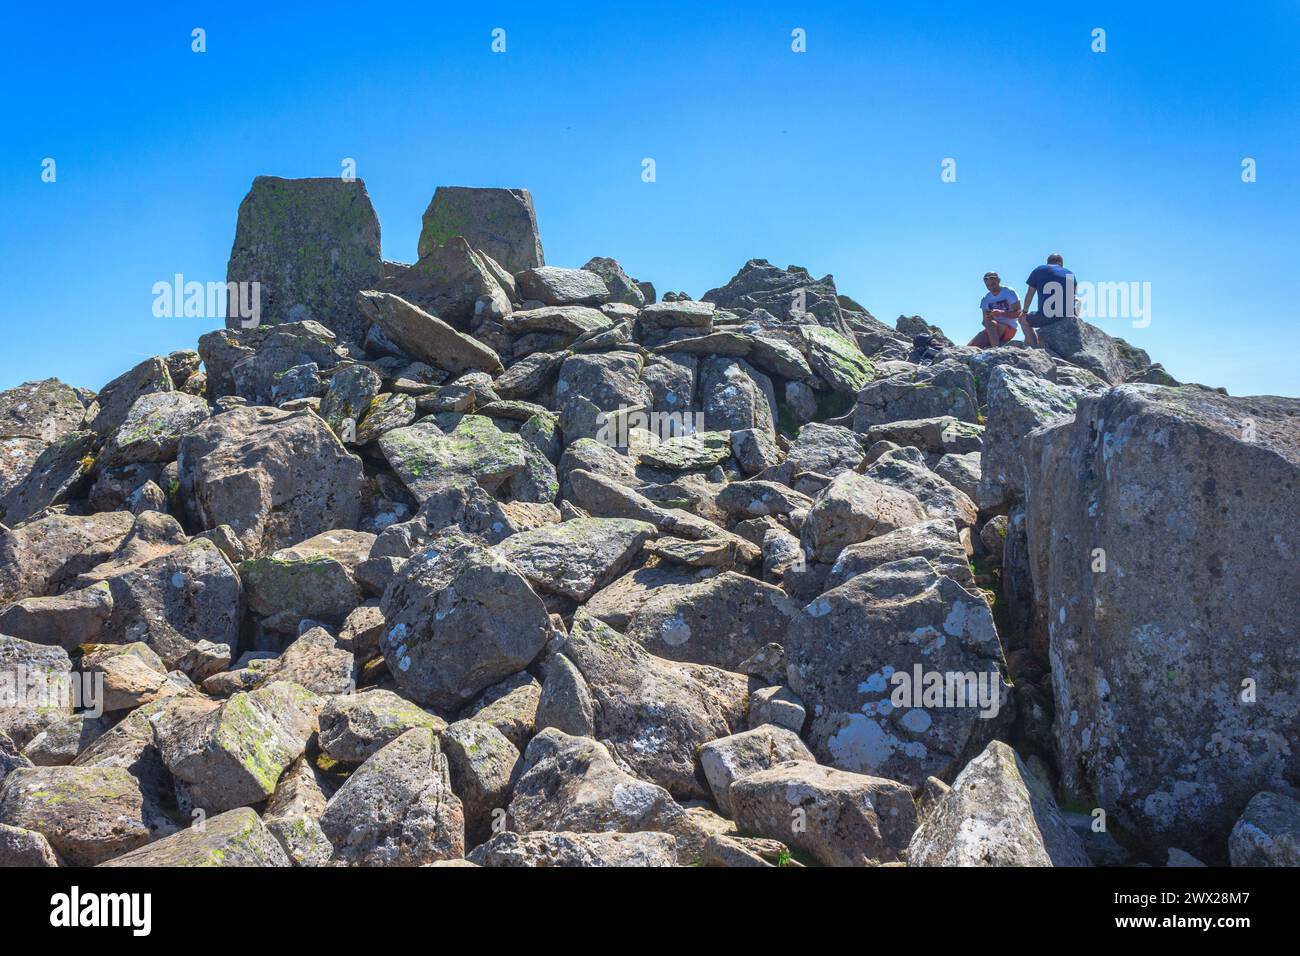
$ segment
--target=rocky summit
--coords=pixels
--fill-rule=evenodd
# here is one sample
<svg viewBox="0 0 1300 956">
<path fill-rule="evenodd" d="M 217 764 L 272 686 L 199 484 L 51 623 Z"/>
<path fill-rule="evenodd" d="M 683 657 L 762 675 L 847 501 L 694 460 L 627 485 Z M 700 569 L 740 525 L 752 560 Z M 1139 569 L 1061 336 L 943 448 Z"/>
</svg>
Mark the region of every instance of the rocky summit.
<svg viewBox="0 0 1300 956">
<path fill-rule="evenodd" d="M 0 866 L 932 866 L 1297 865 L 1300 804 L 1300 401 L 1178 383 L 1144 352 L 1077 318 L 1043 329 L 1042 347 L 961 348 L 918 315 L 887 324 L 806 268 L 754 259 L 700 297 L 663 292 L 603 254 L 579 266 L 547 264 L 529 191 L 439 186 L 423 213 L 416 263 L 382 260 L 379 222 L 362 181 L 258 177 L 238 210 L 229 264 L 230 318 L 189 350 L 151 357 L 94 392 L 48 377 L 0 394 Z"/>
</svg>

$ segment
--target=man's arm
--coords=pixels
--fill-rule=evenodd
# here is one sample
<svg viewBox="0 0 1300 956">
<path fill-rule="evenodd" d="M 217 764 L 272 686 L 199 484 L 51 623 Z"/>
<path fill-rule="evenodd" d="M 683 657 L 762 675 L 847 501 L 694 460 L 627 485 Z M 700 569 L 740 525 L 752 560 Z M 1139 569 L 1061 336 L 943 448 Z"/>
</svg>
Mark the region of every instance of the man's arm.
<svg viewBox="0 0 1300 956">
<path fill-rule="evenodd" d="M 1034 287 L 1029 286 L 1026 291 L 1024 302 L 1021 310 L 1023 314 L 1028 314 L 1036 291 Z"/>
</svg>

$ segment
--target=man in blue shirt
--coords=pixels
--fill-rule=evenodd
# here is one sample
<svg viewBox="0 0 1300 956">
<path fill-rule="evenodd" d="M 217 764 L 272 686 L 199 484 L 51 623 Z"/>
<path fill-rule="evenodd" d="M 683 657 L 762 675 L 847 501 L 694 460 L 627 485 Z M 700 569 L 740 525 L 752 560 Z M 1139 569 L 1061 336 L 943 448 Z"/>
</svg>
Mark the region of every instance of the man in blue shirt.
<svg viewBox="0 0 1300 956">
<path fill-rule="evenodd" d="M 1073 273 L 1063 266 L 1063 257 L 1058 253 L 1052 253 L 1047 259 L 1047 263 L 1034 269 L 1026 281 L 1027 286 L 1020 323 L 1027 344 L 1032 347 L 1040 347 L 1036 329 L 1076 316 L 1075 289 L 1076 280 Z M 1030 310 L 1036 294 L 1039 299 L 1038 309 Z"/>
</svg>

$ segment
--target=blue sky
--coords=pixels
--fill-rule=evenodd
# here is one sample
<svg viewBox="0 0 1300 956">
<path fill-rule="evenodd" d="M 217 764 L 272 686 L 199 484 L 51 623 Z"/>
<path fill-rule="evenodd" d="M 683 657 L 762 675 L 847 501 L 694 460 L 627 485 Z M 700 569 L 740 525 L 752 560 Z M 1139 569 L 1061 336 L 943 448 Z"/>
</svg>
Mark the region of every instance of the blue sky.
<svg viewBox="0 0 1300 956">
<path fill-rule="evenodd" d="M 632 275 L 697 295 L 727 280 L 751 256 L 808 266 L 890 323 L 899 313 L 920 314 L 962 341 L 977 331 L 983 271 L 994 268 L 1016 289 L 1047 252 L 1059 249 L 1082 280 L 1151 282 L 1151 325 L 1111 319 L 1097 324 L 1145 348 L 1179 378 L 1226 386 L 1235 394 L 1300 394 L 1295 289 L 1300 238 L 1300 4 L 1268 1 L 1224 10 L 1207 4 L 805 4 L 660 3 L 637 4 L 314 4 L 308 14 L 282 4 L 139 4 L 135 10 L 73 4 L 12 8 L 0 44 L 6 143 L 0 158 L 0 255 L 4 281 L 0 388 L 52 375 L 93 389 L 145 357 L 192 345 L 216 320 L 154 318 L 151 287 L 179 272 L 196 281 L 224 280 L 238 204 L 255 175 L 334 176 L 351 156 L 381 218 L 385 258 L 412 261 L 422 213 L 437 184 L 523 186 L 533 191 L 548 263 L 576 267 L 595 255 L 615 256 Z M 192 28 L 207 30 L 207 53 L 191 53 Z M 791 29 L 806 29 L 807 53 L 791 52 Z M 506 54 L 489 50 L 494 27 L 506 29 Z M 1241 182 L 1242 158 L 1257 161 L 1257 182 Z M 1091 52 L 1093 28 L 1106 29 L 1106 53 Z M 656 160 L 657 182 L 641 182 L 643 158 Z M 56 160 L 57 182 L 41 182 L 44 158 Z M 941 182 L 943 159 L 956 160 L 957 181 Z"/>
</svg>

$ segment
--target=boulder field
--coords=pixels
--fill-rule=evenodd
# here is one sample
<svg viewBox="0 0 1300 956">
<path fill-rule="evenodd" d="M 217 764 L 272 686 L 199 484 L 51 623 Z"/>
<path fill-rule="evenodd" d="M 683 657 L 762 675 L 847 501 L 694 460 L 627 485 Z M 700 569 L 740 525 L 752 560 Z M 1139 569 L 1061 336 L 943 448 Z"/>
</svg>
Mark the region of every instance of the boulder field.
<svg viewBox="0 0 1300 956">
<path fill-rule="evenodd" d="M 362 181 L 258 177 L 239 208 L 226 281 L 242 291 L 225 322 L 190 349 L 147 359 L 95 392 L 50 378 L 0 392 L 0 866 L 884 866 L 1297 865 L 1300 842 L 1300 401 L 1178 383 L 1141 350 L 1079 319 L 1043 331 L 1043 347 L 961 348 L 918 315 L 881 323 L 826 276 L 756 258 L 699 298 L 632 277 L 609 256 L 572 268 L 547 264 L 528 190 L 439 186 L 424 213 L 416 263 L 384 261 L 378 220 Z"/>
</svg>

